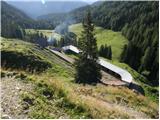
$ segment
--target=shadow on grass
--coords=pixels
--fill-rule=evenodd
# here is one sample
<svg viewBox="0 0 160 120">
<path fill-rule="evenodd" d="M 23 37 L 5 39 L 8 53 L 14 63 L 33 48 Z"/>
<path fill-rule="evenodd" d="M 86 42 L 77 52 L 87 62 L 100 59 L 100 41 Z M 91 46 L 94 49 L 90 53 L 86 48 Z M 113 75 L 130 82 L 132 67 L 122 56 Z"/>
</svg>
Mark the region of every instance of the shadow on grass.
<svg viewBox="0 0 160 120">
<path fill-rule="evenodd" d="M 129 88 L 129 89 L 134 90 L 134 91 L 143 95 L 145 95 L 144 89 L 139 85 L 134 83 L 130 83 Z"/>
</svg>

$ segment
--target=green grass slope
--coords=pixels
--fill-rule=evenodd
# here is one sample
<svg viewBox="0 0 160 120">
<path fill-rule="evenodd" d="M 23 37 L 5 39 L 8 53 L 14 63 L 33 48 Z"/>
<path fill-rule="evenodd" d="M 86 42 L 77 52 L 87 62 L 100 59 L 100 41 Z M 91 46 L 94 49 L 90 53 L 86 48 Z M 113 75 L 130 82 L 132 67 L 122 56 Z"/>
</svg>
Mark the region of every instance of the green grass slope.
<svg viewBox="0 0 160 120">
<path fill-rule="evenodd" d="M 120 33 L 122 32 L 115 32 L 111 30 L 104 29 L 100 27 L 97 27 L 96 25 L 95 30 L 95 35 L 97 39 L 97 41 L 98 49 L 101 45 L 108 44 L 106 45 L 111 45 L 112 49 L 112 56 L 114 60 L 118 60 L 120 57 L 120 55 L 123 49 L 123 46 L 126 44 L 128 44 L 128 42 L 126 38 Z M 70 26 L 69 25 L 69 30 L 74 33 L 79 37 L 80 37 L 82 29 L 82 24 L 80 23 L 78 24 L 74 24 Z"/>
<path fill-rule="evenodd" d="M 2 48 L 1 50 L 2 54 L 4 52 L 16 53 L 20 56 L 21 54 L 24 58 L 26 56 L 30 56 L 35 57 L 36 60 L 45 62 L 46 63 L 52 65 L 50 66 L 54 66 L 55 71 L 58 71 L 63 72 L 63 70 L 67 70 L 65 71 L 68 72 L 73 72 L 73 67 L 69 64 L 66 62 L 62 60 L 58 57 L 52 53 L 47 49 L 46 48 L 42 48 L 38 45 L 27 42 L 25 42 L 21 40 L 15 39 L 11 39 L 1 38 L 1 48 Z M 27 64 L 30 62 L 28 61 L 26 61 L 26 63 L 23 64 Z M 2 61 L 3 63 L 4 59 L 2 59 Z M 13 62 L 17 62 L 16 60 Z M 71 71 L 67 71 L 68 69 Z M 63 76 L 63 73 L 59 73 L 62 74 Z M 3 58 L 3 56 L 1 57 Z M 37 67 L 39 67 L 38 65 Z"/>
<path fill-rule="evenodd" d="M 37 73 L 32 74 L 24 69 L 15 69 L 5 68 L 5 63 L 2 68 L 1 74 L 4 76 L 6 70 L 14 72 L 18 72 L 15 78 L 19 78 L 26 82 L 30 82 L 35 85 L 35 89 L 31 92 L 22 92 L 22 100 L 26 100 L 23 102 L 30 101 L 34 104 L 29 104 L 27 108 L 29 111 L 29 118 L 44 118 L 42 119 L 49 118 L 158 118 L 158 112 L 159 114 L 158 105 L 159 104 L 144 96 L 140 95 L 125 87 L 121 87 L 107 86 L 101 84 L 97 84 L 96 86 L 87 85 L 85 86 L 73 83 L 75 72 L 75 68 L 71 65 L 62 60 L 47 49 L 42 49 L 37 45 L 25 42 L 20 40 L 14 39 L 8 39 L 2 38 L 1 47 L 2 47 L 1 51 L 17 53 L 15 54 L 18 56 L 22 54 L 24 57 L 33 56 L 37 59 L 34 60 L 42 61 L 51 65 L 51 66 L 47 68 L 43 71 L 37 74 Z M 18 61 L 13 61 L 17 64 Z"/>
</svg>

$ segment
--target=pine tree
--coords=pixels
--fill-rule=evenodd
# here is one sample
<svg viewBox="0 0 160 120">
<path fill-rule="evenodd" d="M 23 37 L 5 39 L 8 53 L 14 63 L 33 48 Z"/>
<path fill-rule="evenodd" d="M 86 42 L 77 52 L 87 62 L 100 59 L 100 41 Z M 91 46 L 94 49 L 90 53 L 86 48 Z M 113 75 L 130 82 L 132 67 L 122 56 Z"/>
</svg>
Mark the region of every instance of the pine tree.
<svg viewBox="0 0 160 120">
<path fill-rule="evenodd" d="M 98 56 L 97 47 L 96 38 L 94 36 L 94 24 L 93 26 L 91 19 L 91 15 L 89 11 L 83 21 L 83 29 L 82 34 L 80 40 L 80 47 L 82 51 L 82 53 L 80 55 L 79 59 L 76 64 L 76 68 L 77 72 L 75 81 L 78 83 L 84 83 L 82 84 L 89 83 L 87 84 L 94 83 L 98 83 L 101 78 L 100 68 L 97 62 L 98 62 Z"/>
<path fill-rule="evenodd" d="M 64 37 L 61 37 L 61 38 L 59 42 L 59 47 L 61 47 L 65 46 L 65 42 Z"/>
<path fill-rule="evenodd" d="M 108 57 L 107 55 L 108 59 L 110 59 L 111 61 L 112 57 L 112 53 L 111 46 L 109 46 L 108 49 Z"/>
<path fill-rule="evenodd" d="M 103 57 L 108 58 L 108 48 L 107 44 L 105 44 L 103 52 Z"/>
<path fill-rule="evenodd" d="M 139 72 L 143 72 L 141 71 L 146 70 L 150 61 L 151 53 L 151 49 L 152 48 L 148 47 L 147 48 L 143 57 L 142 56 L 141 65 L 139 69 Z"/>
<path fill-rule="evenodd" d="M 127 53 L 126 55 L 127 49 L 127 45 L 125 44 L 122 52 L 120 58 L 121 56 L 120 61 L 120 62 L 124 62 L 126 59 L 126 57 Z"/>
<path fill-rule="evenodd" d="M 99 55 L 103 57 L 104 55 L 104 45 L 101 45 L 99 51 Z"/>
</svg>

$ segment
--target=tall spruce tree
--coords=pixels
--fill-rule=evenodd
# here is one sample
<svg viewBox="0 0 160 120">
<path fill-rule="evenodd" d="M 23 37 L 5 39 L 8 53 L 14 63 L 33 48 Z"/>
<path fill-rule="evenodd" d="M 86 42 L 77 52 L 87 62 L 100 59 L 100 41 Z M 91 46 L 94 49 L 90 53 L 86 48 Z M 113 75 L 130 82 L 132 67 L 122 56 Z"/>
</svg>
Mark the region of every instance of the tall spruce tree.
<svg viewBox="0 0 160 120">
<path fill-rule="evenodd" d="M 112 50 L 110 45 L 108 48 L 108 56 L 107 54 L 108 59 L 110 59 L 111 61 L 112 57 Z"/>
<path fill-rule="evenodd" d="M 80 50 L 81 48 L 82 52 L 80 55 L 79 59 L 76 64 L 76 68 L 77 72 L 75 81 L 78 83 L 84 83 L 82 84 L 89 83 L 87 84 L 95 83 L 99 82 L 99 81 L 101 78 L 100 68 L 97 62 L 98 62 L 98 53 L 96 39 L 94 36 L 94 25 L 92 23 L 90 11 L 88 11 L 83 21 L 83 29 L 79 44 Z"/>
<path fill-rule="evenodd" d="M 152 48 L 148 47 L 147 48 L 144 55 L 141 60 L 141 65 L 139 69 L 139 72 L 143 72 L 141 71 L 146 70 L 149 68 L 147 68 L 149 63 L 150 63 L 151 51 L 151 49 Z"/>
</svg>

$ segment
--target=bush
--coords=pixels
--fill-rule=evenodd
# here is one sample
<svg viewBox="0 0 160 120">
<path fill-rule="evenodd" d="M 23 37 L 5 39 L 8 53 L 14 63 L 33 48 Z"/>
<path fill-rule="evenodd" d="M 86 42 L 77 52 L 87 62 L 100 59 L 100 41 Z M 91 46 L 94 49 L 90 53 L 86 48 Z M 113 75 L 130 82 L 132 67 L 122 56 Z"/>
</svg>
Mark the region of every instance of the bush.
<svg viewBox="0 0 160 120">
<path fill-rule="evenodd" d="M 2 71 L 1 72 L 1 78 L 5 77 L 6 75 L 6 73 Z"/>
<path fill-rule="evenodd" d="M 1 51 L 2 60 L 1 63 L 2 67 L 6 68 L 17 69 L 23 70 L 33 73 L 38 72 L 36 73 L 41 72 L 45 70 L 50 67 L 51 67 L 51 64 L 42 60 L 39 58 L 35 56 L 31 55 L 24 55 L 24 54 L 19 52 L 5 51 Z"/>
</svg>

